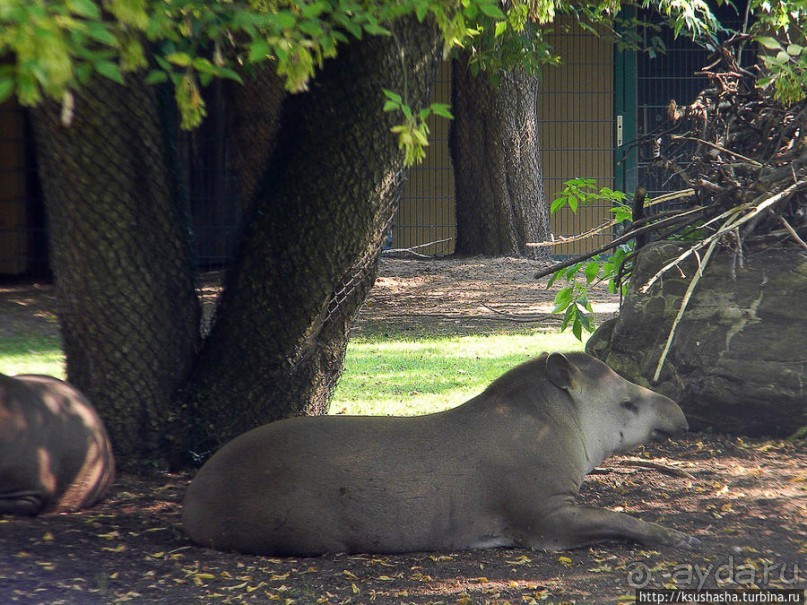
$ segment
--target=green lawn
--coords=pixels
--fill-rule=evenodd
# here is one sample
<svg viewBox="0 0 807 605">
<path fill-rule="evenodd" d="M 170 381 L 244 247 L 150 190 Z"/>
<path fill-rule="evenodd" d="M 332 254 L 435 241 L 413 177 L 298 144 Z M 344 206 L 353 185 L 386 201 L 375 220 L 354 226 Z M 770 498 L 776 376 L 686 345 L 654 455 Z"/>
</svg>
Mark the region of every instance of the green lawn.
<svg viewBox="0 0 807 605">
<path fill-rule="evenodd" d="M 47 374 L 61 378 L 65 377 L 64 360 L 60 340 L 55 337 L 38 336 L 25 339 L 18 338 L 0 339 L 0 373 L 11 375 L 26 373 L 31 374 Z"/>
<path fill-rule="evenodd" d="M 331 406 L 331 413 L 358 414 L 412 415 L 442 410 L 459 404 L 482 391 L 491 381 L 512 367 L 545 351 L 561 351 L 582 350 L 583 344 L 570 335 L 537 331 L 512 334 L 496 334 L 477 336 L 457 336 L 408 340 L 403 337 L 370 338 L 356 337 L 349 344 L 343 373 Z"/>
<path fill-rule="evenodd" d="M 559 334 L 536 330 L 474 336 L 413 337 L 409 335 L 379 335 L 354 337 L 349 344 L 343 374 L 333 399 L 331 413 L 350 414 L 411 415 L 433 412 L 457 405 L 482 391 L 491 381 L 512 367 L 545 351 L 582 350 L 583 345 L 569 333 Z M 0 339 L 0 372 L 7 374 L 38 373 L 64 377 L 64 360 L 58 338 L 38 337 L 29 339 Z"/>
</svg>

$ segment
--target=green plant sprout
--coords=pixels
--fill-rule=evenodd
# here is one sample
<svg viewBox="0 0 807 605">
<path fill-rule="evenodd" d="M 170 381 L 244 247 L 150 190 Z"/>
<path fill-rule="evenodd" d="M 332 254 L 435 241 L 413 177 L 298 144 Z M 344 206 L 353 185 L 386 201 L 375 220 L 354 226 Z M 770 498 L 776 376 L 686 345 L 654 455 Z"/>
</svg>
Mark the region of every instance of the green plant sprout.
<svg viewBox="0 0 807 605">
<path fill-rule="evenodd" d="M 558 279 L 564 279 L 567 285 L 558 291 L 554 300 L 553 313 L 563 314 L 561 332 L 571 327 L 573 335 L 580 341 L 583 337 L 583 330 L 589 333 L 594 331 L 596 322 L 593 309 L 589 299 L 589 292 L 595 287 L 606 281 L 611 293 L 625 294 L 626 282 L 620 278 L 623 272 L 623 266 L 633 249 L 633 242 L 617 246 L 611 254 L 601 254 L 589 259 L 555 271 L 548 282 L 547 288 L 551 287 Z M 575 214 L 581 206 L 602 202 L 610 202 L 613 207 L 609 209 L 614 218 L 608 225 L 616 225 L 632 219 L 632 209 L 625 201 L 628 197 L 624 192 L 604 187 L 597 189 L 595 180 L 588 178 L 576 178 L 566 181 L 550 207 L 550 213 L 554 214 L 567 206 Z"/>
</svg>

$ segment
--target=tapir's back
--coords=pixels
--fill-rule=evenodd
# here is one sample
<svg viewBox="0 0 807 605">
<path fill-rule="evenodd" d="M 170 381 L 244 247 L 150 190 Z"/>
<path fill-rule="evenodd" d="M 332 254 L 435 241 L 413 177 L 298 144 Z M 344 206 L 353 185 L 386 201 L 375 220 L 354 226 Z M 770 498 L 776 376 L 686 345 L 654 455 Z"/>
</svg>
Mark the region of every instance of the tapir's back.
<svg viewBox="0 0 807 605">
<path fill-rule="evenodd" d="M 100 418 L 85 397 L 71 385 L 50 376 L 26 375 L 11 377 L 0 375 L 0 484 L 7 493 L 0 502 L 0 512 L 31 515 L 46 511 L 72 511 L 94 504 L 104 493 L 114 477 L 114 460 L 109 440 Z M 13 448 L 13 455 L 3 455 L 4 448 Z M 29 494 L 24 498 L 15 498 L 14 492 Z"/>
<path fill-rule="evenodd" d="M 219 549 L 268 554 L 302 555 L 329 552 L 393 552 L 490 546 L 502 543 L 500 537 L 490 542 L 490 525 L 499 523 L 489 513 L 506 494 L 479 478 L 498 476 L 496 470 L 484 468 L 508 457 L 480 457 L 478 451 L 507 447 L 507 443 L 480 443 L 480 421 L 492 419 L 475 418 L 467 409 L 411 418 L 329 416 L 286 420 L 266 425 L 242 435 L 222 448 L 198 473 L 186 495 L 182 521 L 194 542 Z"/>
</svg>

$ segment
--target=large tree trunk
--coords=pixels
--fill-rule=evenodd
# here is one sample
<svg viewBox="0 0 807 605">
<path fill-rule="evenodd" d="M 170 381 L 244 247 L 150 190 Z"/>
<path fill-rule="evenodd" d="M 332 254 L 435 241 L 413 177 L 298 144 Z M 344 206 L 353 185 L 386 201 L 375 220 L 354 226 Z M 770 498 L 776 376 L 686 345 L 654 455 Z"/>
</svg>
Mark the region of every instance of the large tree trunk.
<svg viewBox="0 0 807 605">
<path fill-rule="evenodd" d="M 240 195 L 245 208 L 249 208 L 276 149 L 278 133 L 280 129 L 283 102 L 287 95 L 282 78 L 278 76 L 272 64 L 262 64 L 242 73 L 243 85 L 229 80 L 225 84 L 229 139 L 234 169 L 237 176 Z"/>
<path fill-rule="evenodd" d="M 537 126 L 538 122 L 536 101 L 539 79 L 519 69 L 503 73 L 497 86 L 484 74 L 474 77 L 469 72 L 466 57 L 461 57 L 452 64 L 452 109 L 454 116 L 450 131 L 449 146 L 455 173 L 457 234 L 455 252 L 460 255 L 513 256 L 543 259 L 548 253 L 545 248 L 527 248 L 526 243 L 546 240 L 549 233 L 549 218 L 543 190 Z"/>
<path fill-rule="evenodd" d="M 328 62 L 309 92 L 287 98 L 277 145 L 268 171 L 258 187 L 241 250 L 229 275 L 217 318 L 187 390 L 201 438 L 190 446 L 197 451 L 207 450 L 259 424 L 295 414 L 323 414 L 341 368 L 349 325 L 372 283 L 384 233 L 397 204 L 405 172 L 401 154 L 389 129 L 401 117 L 383 113 L 382 86 L 404 93 L 416 110 L 426 102 L 437 64 L 438 36 L 433 27 L 408 20 L 394 24 L 394 37 L 370 38 L 342 49 L 337 59 Z"/>
<path fill-rule="evenodd" d="M 152 459 L 162 461 L 167 439 L 171 439 L 172 397 L 187 376 L 199 342 L 199 306 L 194 287 L 186 219 L 181 208 L 164 145 L 155 90 L 131 75 L 126 88 L 97 77 L 76 96 L 73 123 L 67 127 L 60 122 L 60 106 L 50 103 L 33 112 L 39 156 L 40 176 L 44 187 L 53 270 L 55 274 L 68 379 L 87 395 L 103 417 L 122 467 Z"/>
</svg>

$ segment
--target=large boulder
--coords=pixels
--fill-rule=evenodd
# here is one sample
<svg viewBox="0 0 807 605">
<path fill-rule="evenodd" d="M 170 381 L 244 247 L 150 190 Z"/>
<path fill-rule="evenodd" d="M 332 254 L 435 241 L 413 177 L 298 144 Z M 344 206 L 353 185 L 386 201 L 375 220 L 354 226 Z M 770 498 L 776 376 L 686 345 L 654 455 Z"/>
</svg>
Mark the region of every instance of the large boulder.
<svg viewBox="0 0 807 605">
<path fill-rule="evenodd" d="M 694 431 L 707 429 L 751 436 L 788 436 L 807 424 L 807 254 L 800 250 L 770 249 L 748 252 L 741 259 L 728 250 L 717 249 L 705 268 L 680 323 L 676 327 L 672 345 L 657 382 L 652 378 L 687 287 L 698 269 L 695 257 L 670 270 L 644 294 L 639 291 L 657 271 L 687 248 L 684 244 L 664 241 L 644 248 L 637 256 L 627 296 L 618 317 L 603 324 L 590 339 L 586 349 L 629 380 L 648 386 L 681 404 Z"/>
</svg>

